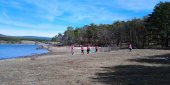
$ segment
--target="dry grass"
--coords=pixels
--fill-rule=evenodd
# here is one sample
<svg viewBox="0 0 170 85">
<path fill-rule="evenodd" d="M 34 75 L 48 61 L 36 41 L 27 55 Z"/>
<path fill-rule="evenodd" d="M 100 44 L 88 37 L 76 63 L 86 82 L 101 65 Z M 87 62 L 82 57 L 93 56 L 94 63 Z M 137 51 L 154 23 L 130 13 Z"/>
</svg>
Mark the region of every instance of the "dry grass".
<svg viewBox="0 0 170 85">
<path fill-rule="evenodd" d="M 0 63 L 0 84 L 3 85 L 103 85 L 107 84 L 124 85 L 132 84 L 139 85 L 138 83 L 144 82 L 145 78 L 148 80 L 146 84 L 153 84 L 148 82 L 152 80 L 149 79 L 151 78 L 155 78 L 156 74 L 152 76 L 151 74 L 152 72 L 156 72 L 159 74 L 163 73 L 168 74 L 169 69 L 167 69 L 163 68 L 164 64 L 162 63 L 142 62 L 136 61 L 132 59 L 146 58 L 147 56 L 151 56 L 169 54 L 170 52 L 167 50 L 149 50 L 145 49 L 141 50 L 133 50 L 132 52 L 128 52 L 128 50 L 121 50 L 109 52 L 102 52 L 95 54 L 93 53 L 88 55 L 86 54 L 84 55 L 80 54 L 80 50 L 76 50 L 76 51 L 75 55 L 71 55 L 66 47 L 51 47 L 53 48 L 49 48 L 53 51 L 51 54 L 46 55 L 42 55 L 33 61 L 28 58 L 15 59 L 7 60 L 1 60 Z M 162 85 L 166 85 L 167 80 L 165 75 L 162 81 L 161 78 L 162 76 L 158 76 L 157 79 L 156 79 L 152 79 L 157 81 L 161 79 Z M 141 75 L 144 74 L 148 71 L 149 71 L 148 75 Z M 163 69 L 159 72 L 158 69 Z M 135 84 L 134 81 L 139 81 Z M 149 76 L 151 77 L 144 77 L 145 76 Z M 168 63 L 166 63 L 166 67 Z M 140 80 L 141 77 L 141 81 Z"/>
</svg>

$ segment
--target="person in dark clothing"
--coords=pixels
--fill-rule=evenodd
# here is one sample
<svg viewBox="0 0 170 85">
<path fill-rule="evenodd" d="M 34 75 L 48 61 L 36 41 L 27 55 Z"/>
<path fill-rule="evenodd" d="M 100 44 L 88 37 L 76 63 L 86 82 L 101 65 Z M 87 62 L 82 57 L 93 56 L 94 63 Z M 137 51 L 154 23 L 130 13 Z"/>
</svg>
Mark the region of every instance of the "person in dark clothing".
<svg viewBox="0 0 170 85">
<path fill-rule="evenodd" d="M 98 47 L 96 45 L 95 47 L 95 51 L 97 54 L 98 50 Z"/>
<path fill-rule="evenodd" d="M 87 46 L 87 53 L 88 55 L 90 51 L 90 47 L 88 46 Z"/>
<path fill-rule="evenodd" d="M 71 45 L 71 53 L 73 56 L 74 52 L 74 45 Z"/>
</svg>

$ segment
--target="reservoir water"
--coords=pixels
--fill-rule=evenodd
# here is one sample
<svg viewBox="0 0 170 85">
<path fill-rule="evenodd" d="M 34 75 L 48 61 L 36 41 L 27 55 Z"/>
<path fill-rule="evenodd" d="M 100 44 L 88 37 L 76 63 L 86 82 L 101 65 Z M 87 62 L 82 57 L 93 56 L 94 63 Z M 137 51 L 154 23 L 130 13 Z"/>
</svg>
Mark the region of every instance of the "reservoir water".
<svg viewBox="0 0 170 85">
<path fill-rule="evenodd" d="M 39 46 L 37 45 L 31 45 L 17 44 L 1 44 L 0 47 L 0 60 L 4 59 L 8 59 L 21 57 L 34 55 L 39 54 L 48 53 L 48 50 L 44 49 L 37 49 L 39 50 L 35 49 Z"/>
</svg>

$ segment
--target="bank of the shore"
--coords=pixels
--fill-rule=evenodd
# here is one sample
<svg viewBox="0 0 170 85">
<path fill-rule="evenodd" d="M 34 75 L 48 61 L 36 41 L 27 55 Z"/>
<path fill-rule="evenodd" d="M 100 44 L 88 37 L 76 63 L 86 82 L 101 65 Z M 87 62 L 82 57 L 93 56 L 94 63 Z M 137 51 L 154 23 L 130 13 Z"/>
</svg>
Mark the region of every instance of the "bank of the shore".
<svg viewBox="0 0 170 85">
<path fill-rule="evenodd" d="M 79 50 L 75 51 L 75 55 L 71 55 L 68 47 L 50 47 L 50 50 L 52 50 L 52 53 L 47 54 L 38 56 L 38 58 L 34 60 L 30 60 L 30 58 L 26 58 L 14 59 L 4 60 L 0 61 L 0 83 L 3 85 L 58 85 L 111 85 L 127 85 L 132 82 L 136 85 L 135 81 L 135 79 L 139 79 L 140 80 L 136 80 L 137 83 L 143 80 L 140 78 L 145 78 L 145 81 L 149 80 L 148 78 L 154 79 L 158 81 L 158 80 L 162 78 L 166 81 L 170 78 L 164 79 L 164 76 L 160 77 L 155 77 L 151 75 L 148 76 L 148 77 L 141 73 L 144 71 L 144 73 L 149 74 L 146 72 L 157 72 L 157 76 L 161 75 L 161 71 L 163 73 L 168 71 L 163 71 L 161 70 L 165 70 L 165 65 L 160 61 L 154 62 L 154 58 L 153 60 L 147 60 L 147 62 L 138 61 L 138 58 L 145 59 L 149 59 L 146 57 L 150 56 L 152 57 L 160 55 L 165 56 L 163 55 L 170 54 L 169 50 L 165 50 L 137 49 L 130 52 L 127 50 L 120 50 L 108 52 L 104 52 L 94 53 L 82 55 Z M 157 70 L 156 67 L 163 68 L 162 66 L 164 66 L 164 69 L 160 69 L 159 68 L 160 72 L 159 74 Z M 147 82 L 143 82 L 140 84 L 148 85 Z M 138 76 L 132 76 L 136 74 L 134 73 L 139 73 Z M 122 71 L 122 73 L 118 73 L 117 71 Z M 112 83 L 114 82 L 118 83 L 116 84 Z M 129 71 L 128 69 L 127 65 L 128 67 L 129 65 Z M 154 85 L 160 85 L 158 84 L 160 83 L 156 84 Z M 125 68 L 121 68 L 121 66 L 123 67 Z M 151 71 L 148 70 L 151 69 Z M 165 77 L 167 77 L 166 74 Z M 150 82 L 152 82 L 151 79 Z M 164 84 L 167 85 L 169 84 Z"/>
</svg>

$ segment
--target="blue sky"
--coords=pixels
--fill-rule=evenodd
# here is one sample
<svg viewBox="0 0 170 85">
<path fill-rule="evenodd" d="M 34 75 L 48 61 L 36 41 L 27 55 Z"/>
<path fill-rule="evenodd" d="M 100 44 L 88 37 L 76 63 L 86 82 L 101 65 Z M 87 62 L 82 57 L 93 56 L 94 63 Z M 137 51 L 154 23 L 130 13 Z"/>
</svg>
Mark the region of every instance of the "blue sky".
<svg viewBox="0 0 170 85">
<path fill-rule="evenodd" d="M 15 36 L 41 36 L 52 37 L 54 36 L 60 32 L 62 33 L 66 30 L 67 26 L 80 27 L 91 23 L 102 24 L 109 24 L 115 22 L 113 21 L 122 20 L 128 20 L 134 18 L 141 18 L 150 13 L 151 13 L 154 7 L 158 2 L 163 1 L 170 1 L 170 0 L 0 0 L 0 34 L 10 35 Z"/>
</svg>

